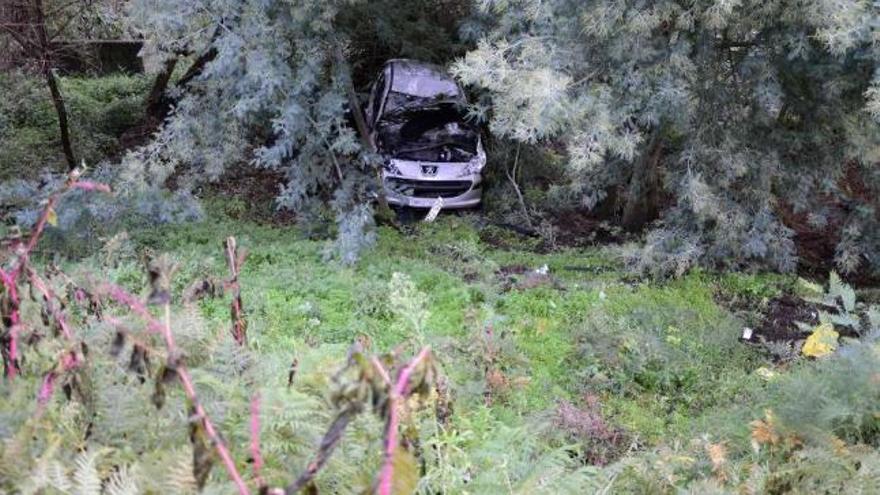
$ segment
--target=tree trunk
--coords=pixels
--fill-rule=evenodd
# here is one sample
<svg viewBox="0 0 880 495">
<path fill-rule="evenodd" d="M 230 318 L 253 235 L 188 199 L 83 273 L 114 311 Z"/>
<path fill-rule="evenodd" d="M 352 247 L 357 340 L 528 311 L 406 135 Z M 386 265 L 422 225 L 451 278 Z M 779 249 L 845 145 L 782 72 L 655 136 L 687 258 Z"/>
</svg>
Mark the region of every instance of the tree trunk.
<svg viewBox="0 0 880 495">
<path fill-rule="evenodd" d="M 658 173 L 657 168 L 663 149 L 663 143 L 658 129 L 653 135 L 643 157 L 635 164 L 625 197 L 625 202 L 622 215 L 622 224 L 625 229 L 631 232 L 638 231 L 657 216 L 658 208 Z"/>
<path fill-rule="evenodd" d="M 363 146 L 371 153 L 377 151 L 376 146 L 371 137 L 365 120 L 361 106 L 356 94 L 353 81 L 350 76 L 348 82 L 346 89 L 350 110 L 354 118 L 355 124 Z M 379 205 L 379 218 L 388 216 L 393 217 L 385 192 L 384 185 L 382 181 L 380 168 L 376 167 L 374 171 L 377 184 L 377 198 Z M 335 51 L 337 63 L 342 64 L 347 62 L 341 49 L 337 44 Z"/>
<path fill-rule="evenodd" d="M 51 68 L 46 67 L 43 72 L 46 82 L 49 88 L 54 106 L 58 117 L 60 136 L 63 150 L 68 166 L 69 170 L 74 170 L 77 166 L 75 157 L 72 148 L 68 125 L 68 119 L 64 101 L 57 84 L 57 80 Z"/>
<path fill-rule="evenodd" d="M 196 59 L 186 72 L 177 83 L 178 88 L 184 88 L 195 78 L 201 74 L 207 64 L 213 60 L 217 56 L 218 52 L 216 48 L 212 46 L 198 57 Z"/>
<path fill-rule="evenodd" d="M 168 112 L 168 104 L 164 96 L 167 87 L 178 61 L 177 57 L 166 60 L 161 71 L 157 74 L 149 94 L 146 100 L 146 111 L 147 117 L 158 122 L 163 121 Z"/>
<path fill-rule="evenodd" d="M 60 136 L 63 150 L 69 169 L 74 170 L 77 165 L 71 143 L 68 124 L 68 117 L 64 100 L 61 94 L 56 77 L 52 70 L 51 55 L 51 48 L 46 29 L 42 0 L 34 0 L 34 28 L 37 34 L 39 50 L 41 71 L 51 94 L 52 100 L 58 117 Z"/>
</svg>

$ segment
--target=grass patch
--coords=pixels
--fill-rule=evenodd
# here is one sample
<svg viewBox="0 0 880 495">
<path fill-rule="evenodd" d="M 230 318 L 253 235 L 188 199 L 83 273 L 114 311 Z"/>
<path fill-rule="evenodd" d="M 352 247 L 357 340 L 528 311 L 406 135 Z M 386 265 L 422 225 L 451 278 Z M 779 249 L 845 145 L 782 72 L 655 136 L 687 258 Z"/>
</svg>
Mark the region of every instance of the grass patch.
<svg viewBox="0 0 880 495">
<path fill-rule="evenodd" d="M 231 344 L 228 299 L 220 298 L 175 308 L 179 340 L 189 351 L 196 384 L 210 401 L 216 401 L 222 428 L 238 446 L 246 444 L 248 395 L 259 389 L 273 415 L 266 419 L 266 442 L 273 479 L 288 477 L 291 463 L 304 466 L 330 418 L 326 395 L 333 386 L 329 377 L 344 361 L 353 341 L 375 353 L 396 352 L 406 356 L 425 343 L 434 349 L 452 403 L 449 419 L 441 428 L 429 408 L 413 418 L 429 468 L 423 478 L 424 492 L 490 492 L 512 480 L 536 480 L 551 468 L 580 490 L 612 486 L 616 492 L 661 492 L 753 483 L 748 466 L 769 466 L 758 486 L 812 486 L 824 480 L 810 474 L 830 451 L 821 446 L 835 445 L 862 466 L 877 461 L 856 447 L 877 444 L 876 349 L 869 344 L 841 352 L 833 359 L 778 368 L 763 353 L 738 341 L 743 322 L 723 298 L 767 299 L 790 289 L 791 277 L 694 273 L 673 281 L 636 281 L 622 273 L 610 252 L 600 249 L 577 249 L 538 254 L 526 243 L 501 249 L 482 241 L 476 218 L 442 215 L 435 224 L 417 224 L 403 232 L 381 227 L 377 246 L 348 268 L 325 259 L 326 242 L 297 227 L 272 227 L 221 216 L 222 204 L 209 202 L 207 222 L 133 230 L 126 246 L 66 265 L 66 272 L 99 272 L 144 296 L 143 258 L 167 251 L 181 264 L 172 291 L 178 297 L 191 282 L 207 276 L 226 277 L 221 241 L 232 234 L 250 254 L 239 277 L 248 323 L 249 376 L 239 376 L 237 348 Z M 365 416 L 352 425 L 351 437 L 328 467 L 326 485 L 352 488 L 370 482 L 381 424 Z M 150 393 L 147 386 L 135 390 L 140 396 L 120 396 L 119 385 L 105 378 L 107 392 L 129 410 Z M 109 444 L 129 423 L 99 425 L 95 438 Z M 755 449 L 752 445 L 756 423 L 767 429 L 778 444 Z M 843 483 L 843 474 L 870 476 L 844 464 L 826 483 Z M 180 440 L 164 428 L 155 427 L 139 436 L 158 435 L 170 443 Z M 294 359 L 299 363 L 294 386 L 286 387 L 287 370 Z M 716 467 L 721 444 L 727 464 Z M 23 416 L 16 410 L 0 410 L 8 418 Z M 161 449 L 149 453 L 150 459 L 166 455 Z M 150 420 L 171 424 L 171 415 Z M 762 367 L 773 369 L 771 375 L 755 373 Z M 600 468 L 624 455 L 622 463 Z"/>
</svg>

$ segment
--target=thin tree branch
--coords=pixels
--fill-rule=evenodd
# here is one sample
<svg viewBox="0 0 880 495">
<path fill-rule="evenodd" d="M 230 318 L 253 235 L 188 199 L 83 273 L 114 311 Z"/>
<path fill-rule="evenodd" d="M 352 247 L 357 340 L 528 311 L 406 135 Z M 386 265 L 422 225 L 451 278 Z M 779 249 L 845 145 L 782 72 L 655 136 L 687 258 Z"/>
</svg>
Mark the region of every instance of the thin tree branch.
<svg viewBox="0 0 880 495">
<path fill-rule="evenodd" d="M 0 24 L 0 28 L 1 28 L 8 34 L 21 46 L 23 50 L 28 51 L 38 47 L 39 45 L 29 40 L 13 28 L 16 24 L 10 24 Z M 26 26 L 30 27 L 30 23 L 26 24 L 21 24 L 22 27 Z"/>
<path fill-rule="evenodd" d="M 533 224 L 530 217 L 528 210 L 525 203 L 524 197 L 517 182 L 516 177 L 519 162 L 520 148 L 520 143 L 517 143 L 514 162 L 511 170 L 510 168 L 505 167 L 505 173 L 515 192 L 524 217 L 529 228 L 533 228 Z"/>
</svg>

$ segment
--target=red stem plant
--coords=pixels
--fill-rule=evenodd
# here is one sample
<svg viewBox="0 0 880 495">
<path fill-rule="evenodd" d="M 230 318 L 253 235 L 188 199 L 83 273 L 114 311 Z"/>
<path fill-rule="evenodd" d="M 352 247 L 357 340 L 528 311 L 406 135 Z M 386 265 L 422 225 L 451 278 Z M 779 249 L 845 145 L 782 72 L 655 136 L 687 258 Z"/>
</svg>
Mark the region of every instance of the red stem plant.
<svg viewBox="0 0 880 495">
<path fill-rule="evenodd" d="M 401 410 L 404 406 L 403 402 L 409 393 L 411 385 L 410 379 L 415 369 L 430 357 L 430 347 L 424 347 L 416 357 L 401 370 L 389 396 L 388 416 L 386 424 L 384 444 L 384 460 L 379 479 L 378 490 L 378 495 L 392 495 L 392 483 L 394 475 L 394 454 L 399 445 L 398 436 Z"/>
<path fill-rule="evenodd" d="M 230 273 L 230 277 L 226 285 L 232 293 L 231 304 L 232 334 L 236 341 L 240 345 L 244 345 L 246 341 L 246 333 L 247 327 L 242 302 L 239 281 L 239 276 L 241 267 L 247 255 L 246 251 L 238 252 L 235 238 L 230 236 L 226 241 L 226 255 Z"/>
<path fill-rule="evenodd" d="M 415 393 L 423 393 L 428 387 L 434 371 L 430 349 L 425 347 L 409 362 L 402 366 L 393 383 L 389 372 L 377 357 L 365 358 L 358 349 L 348 361 L 361 367 L 357 379 L 367 383 L 374 400 L 364 397 L 349 397 L 339 405 L 337 416 L 328 429 L 314 459 L 297 479 L 285 488 L 267 488 L 261 473 L 264 463 L 260 446 L 260 394 L 253 395 L 250 406 L 250 452 L 253 462 L 253 477 L 260 493 L 290 495 L 312 485 L 314 478 L 332 454 L 351 420 L 372 402 L 380 404 L 373 410 L 385 419 L 382 466 L 374 487 L 377 495 L 391 495 L 395 474 L 394 455 L 400 446 L 399 429 L 407 398 Z M 45 374 L 37 395 L 38 415 L 53 397 L 56 382 L 63 374 L 72 372 L 86 363 L 82 343 L 78 341 L 65 313 L 63 301 L 28 263 L 47 223 L 54 223 L 56 205 L 60 197 L 71 189 L 111 192 L 106 185 L 80 180 L 81 170 L 77 169 L 70 172 L 64 185 L 50 196 L 26 242 L 12 242 L 14 258 L 9 268 L 0 267 L 0 281 L 5 292 L 1 309 L 6 330 L 2 350 L 7 377 L 11 382 L 19 372 L 19 331 L 22 325 L 20 307 L 20 283 L 24 273 L 33 291 L 40 296 L 44 309 L 66 344 L 55 365 Z M 240 495 L 250 495 L 251 491 L 238 470 L 232 454 L 201 402 L 181 350 L 177 347 L 171 325 L 170 276 L 177 268 L 162 257 L 150 266 L 152 293 L 146 302 L 107 280 L 96 285 L 93 301 L 112 301 L 143 321 L 147 333 L 161 336 L 166 356 L 161 380 L 177 378 L 191 406 L 192 421 L 198 423 Z M 234 237 L 226 239 L 225 252 L 231 276 L 222 286 L 232 292 L 231 313 L 233 337 L 239 345 L 246 345 L 246 323 L 240 295 L 239 274 L 247 253 L 238 251 Z M 110 354 L 118 352 L 128 338 L 141 353 L 159 354 L 148 342 L 129 331 L 115 317 L 95 315 L 116 328 L 117 337 Z M 148 304 L 161 306 L 161 316 L 155 317 Z M 77 301 L 83 290 L 76 288 Z"/>
<path fill-rule="evenodd" d="M 79 181 L 83 170 L 76 168 L 71 171 L 62 188 L 50 195 L 27 241 L 24 245 L 17 243 L 13 246 L 17 256 L 12 266 L 8 271 L 0 266 L 0 280 L 5 290 L 8 303 L 7 313 L 4 318 L 8 331 L 8 336 L 4 341 L 3 355 L 5 362 L 6 375 L 10 380 L 14 379 L 19 369 L 18 357 L 18 333 L 20 329 L 20 300 L 18 286 L 20 276 L 27 270 L 30 257 L 51 218 L 56 218 L 54 208 L 61 196 L 72 189 L 81 189 L 89 191 L 98 191 L 110 193 L 109 186 L 88 181 Z"/>
</svg>

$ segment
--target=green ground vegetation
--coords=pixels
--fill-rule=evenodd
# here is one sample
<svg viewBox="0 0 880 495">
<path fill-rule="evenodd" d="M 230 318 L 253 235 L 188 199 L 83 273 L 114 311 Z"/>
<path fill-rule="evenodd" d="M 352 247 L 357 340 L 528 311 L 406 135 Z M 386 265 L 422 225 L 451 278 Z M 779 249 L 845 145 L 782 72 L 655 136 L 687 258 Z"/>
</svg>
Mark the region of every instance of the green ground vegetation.
<svg viewBox="0 0 880 495">
<path fill-rule="evenodd" d="M 264 475 L 272 484 L 283 484 L 306 465 L 331 417 L 329 375 L 343 364 L 353 341 L 377 355 L 391 350 L 407 356 L 426 344 L 434 350 L 452 411 L 442 424 L 430 408 L 415 415 L 411 427 L 420 441 L 421 493 L 576 493 L 606 490 L 612 493 L 740 492 L 761 493 L 853 490 L 877 486 L 880 397 L 876 385 L 877 347 L 870 343 L 850 343 L 829 359 L 775 365 L 768 352 L 738 341 L 745 320 L 724 301 L 747 301 L 760 312 L 761 302 L 792 288 L 797 280 L 784 275 L 691 273 L 671 282 L 632 279 L 612 251 L 601 247 L 540 253 L 513 235 L 502 249 L 485 241 L 502 235 L 473 215 L 443 215 L 434 223 L 380 228 L 377 247 L 348 268 L 326 260 L 326 241 L 312 239 L 299 227 L 266 226 L 224 216 L 222 201 L 209 201 L 205 222 L 132 231 L 107 243 L 99 254 L 63 266 L 74 277 L 105 275 L 135 293 L 145 293 L 144 258 L 167 252 L 180 264 L 173 287 L 176 301 L 194 280 L 227 273 L 220 242 L 231 234 L 249 254 L 239 279 L 249 327 L 247 349 L 236 349 L 229 335 L 229 301 L 223 297 L 174 307 L 174 325 L 199 389 L 242 465 L 246 466 L 248 398 L 257 391 L 263 398 Z M 42 420 L 33 419 L 33 389 L 1 387 L 10 400 L 0 407 L 4 487 L 37 486 L 41 472 L 106 475 L 121 465 L 130 467 L 129 480 L 146 491 L 193 490 L 182 396 L 172 387 L 163 410 L 148 408 L 153 390 L 125 373 L 125 360 L 106 358 L 90 375 L 91 411 L 56 394 Z M 333 459 L 318 478 L 320 491 L 354 492 L 368 488 L 380 460 L 381 423 L 365 415 L 353 425 Z M 94 349 L 110 345 L 109 329 L 97 324 L 85 329 Z M 218 465 L 208 479 L 209 490 L 222 493 L 231 488 Z M 47 349 L 38 346 L 27 356 L 34 371 L 46 360 Z M 287 387 L 289 364 L 298 361 L 293 386 Z M 70 445 L 88 449 L 86 458 Z"/>
<path fill-rule="evenodd" d="M 59 86 L 66 103 L 76 158 L 93 165 L 107 158 L 121 153 L 120 137 L 143 119 L 145 104 L 144 99 L 152 82 L 147 75 L 116 74 L 102 77 L 70 76 L 59 78 Z M 46 171 L 58 172 L 66 169 L 58 131 L 57 116 L 45 84 L 39 79 L 17 72 L 0 72 L 0 92 L 4 95 L 0 105 L 0 180 L 19 179 L 32 179 Z"/>
</svg>

